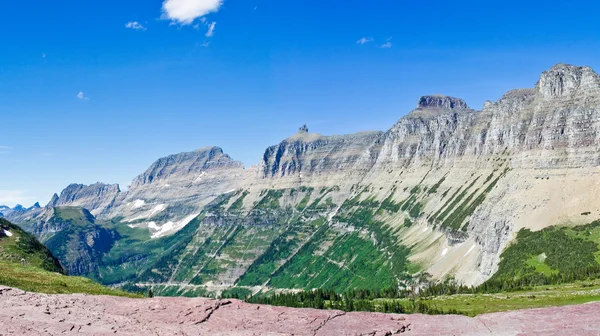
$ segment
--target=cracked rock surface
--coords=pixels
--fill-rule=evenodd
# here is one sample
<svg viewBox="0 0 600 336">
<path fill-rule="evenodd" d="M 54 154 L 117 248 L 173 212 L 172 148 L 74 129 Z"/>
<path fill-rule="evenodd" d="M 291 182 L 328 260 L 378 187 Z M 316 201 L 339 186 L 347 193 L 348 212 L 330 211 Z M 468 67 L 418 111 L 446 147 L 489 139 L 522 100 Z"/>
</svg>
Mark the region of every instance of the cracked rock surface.
<svg viewBox="0 0 600 336">
<path fill-rule="evenodd" d="M 597 321 L 600 314 L 600 303 L 562 307 L 526 310 L 482 315 L 475 318 L 449 315 L 440 316 L 387 314 L 299 309 L 248 304 L 237 300 L 222 300 L 178 298 L 133 299 L 105 296 L 69 295 L 50 295 L 31 293 L 6 287 L 0 287 L 0 335 L 70 335 L 79 334 L 102 335 L 309 335 L 428 335 L 560 335 L 567 331 L 573 335 L 600 335 L 600 325 Z"/>
</svg>

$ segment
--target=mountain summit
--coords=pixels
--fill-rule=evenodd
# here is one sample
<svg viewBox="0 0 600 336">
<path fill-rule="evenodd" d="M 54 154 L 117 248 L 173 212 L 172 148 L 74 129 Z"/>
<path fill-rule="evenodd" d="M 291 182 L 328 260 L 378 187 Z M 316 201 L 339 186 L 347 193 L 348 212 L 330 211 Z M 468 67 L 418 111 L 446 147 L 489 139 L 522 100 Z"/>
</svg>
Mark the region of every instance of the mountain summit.
<svg viewBox="0 0 600 336">
<path fill-rule="evenodd" d="M 573 275 L 600 267 L 594 255 L 600 248 L 592 221 L 600 217 L 600 195 L 595 188 L 600 161 L 600 88 L 598 77 L 590 68 L 559 64 L 544 72 L 535 87 L 512 90 L 496 101 L 488 101 L 480 112 L 470 108 L 463 99 L 438 95 L 421 96 L 415 109 L 386 131 L 327 136 L 309 132 L 305 125 L 294 135 L 265 150 L 257 166 L 247 168 L 215 146 L 160 158 L 133 181 L 130 189 L 122 193 L 116 185 L 70 185 L 44 209 L 22 212 L 22 226 L 48 228 L 37 234 L 54 235 L 59 247 L 69 216 L 48 216 L 66 206 L 87 208 L 97 219 L 83 223 L 94 230 L 77 229 L 68 234 L 79 257 L 71 269 L 91 271 L 108 284 L 144 287 L 151 282 L 158 293 L 181 295 L 216 293 L 235 287 L 258 290 L 329 288 L 339 291 L 351 289 L 383 289 L 405 284 L 416 270 L 427 272 L 435 279 L 452 279 L 468 285 L 509 283 L 515 277 L 544 280 L 546 269 Z M 566 223 L 576 227 L 556 245 L 554 226 Z M 106 241 L 110 244 L 90 244 L 106 250 L 100 253 L 85 242 Z M 99 240 L 102 223 L 106 223 L 105 239 Z M 586 247 L 575 255 L 564 249 Z M 87 267 L 84 261 L 94 259 L 94 267 Z M 66 214 L 81 213 L 71 209 Z"/>
</svg>

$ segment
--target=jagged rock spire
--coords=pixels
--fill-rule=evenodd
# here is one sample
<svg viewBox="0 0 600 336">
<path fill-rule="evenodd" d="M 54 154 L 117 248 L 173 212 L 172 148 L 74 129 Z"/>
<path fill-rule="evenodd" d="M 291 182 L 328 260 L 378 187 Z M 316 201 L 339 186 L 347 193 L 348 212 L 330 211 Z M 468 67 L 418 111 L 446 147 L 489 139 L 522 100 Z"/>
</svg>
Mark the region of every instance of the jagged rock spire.
<svg viewBox="0 0 600 336">
<path fill-rule="evenodd" d="M 308 133 L 309 131 L 309 130 L 306 124 L 303 125 L 303 126 L 299 128 L 299 133 Z"/>
</svg>

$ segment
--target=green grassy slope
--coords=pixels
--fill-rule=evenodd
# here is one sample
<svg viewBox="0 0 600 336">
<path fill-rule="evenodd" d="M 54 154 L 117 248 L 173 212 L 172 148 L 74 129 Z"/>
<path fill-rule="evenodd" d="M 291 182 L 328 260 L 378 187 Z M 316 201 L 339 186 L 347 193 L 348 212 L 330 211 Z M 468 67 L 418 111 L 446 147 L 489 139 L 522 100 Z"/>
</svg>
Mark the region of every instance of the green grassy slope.
<svg viewBox="0 0 600 336">
<path fill-rule="evenodd" d="M 47 238 L 44 243 L 60 261 L 69 274 L 74 275 L 78 275 L 93 276 L 101 262 L 102 255 L 110 250 L 115 242 L 119 237 L 115 231 L 98 224 L 95 222 L 95 218 L 85 209 L 78 207 L 56 207 L 50 220 L 54 223 L 60 223 L 64 228 Z"/>
<path fill-rule="evenodd" d="M 33 236 L 27 233 L 17 226 L 0 217 L 0 261 L 5 263 L 18 264 L 26 266 L 33 267 L 47 271 L 59 273 L 65 273 L 58 260 L 52 254 L 49 249 L 43 245 Z"/>
<path fill-rule="evenodd" d="M 525 286 L 565 283 L 581 280 L 600 278 L 600 221 L 596 221 L 589 224 L 574 227 L 560 226 L 552 226 L 536 232 L 525 229 L 519 231 L 516 240 L 502 253 L 498 271 L 482 286 L 488 291 L 508 290 Z"/>
<path fill-rule="evenodd" d="M 137 297 L 139 296 L 117 290 L 111 289 L 96 283 L 87 278 L 66 276 L 64 271 L 59 262 L 46 247 L 41 244 L 37 239 L 20 228 L 3 219 L 0 219 L 0 285 L 8 286 L 22 289 L 22 290 L 54 294 L 82 293 Z"/>
</svg>

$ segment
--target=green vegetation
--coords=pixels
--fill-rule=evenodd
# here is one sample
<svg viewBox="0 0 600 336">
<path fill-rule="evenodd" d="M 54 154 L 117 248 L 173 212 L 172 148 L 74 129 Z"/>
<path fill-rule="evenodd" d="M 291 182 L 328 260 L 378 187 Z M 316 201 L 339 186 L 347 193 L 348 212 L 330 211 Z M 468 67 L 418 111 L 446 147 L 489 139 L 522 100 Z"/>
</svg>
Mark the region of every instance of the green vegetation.
<svg viewBox="0 0 600 336">
<path fill-rule="evenodd" d="M 302 246 L 310 239 L 312 233 L 318 230 L 324 224 L 324 219 L 321 218 L 307 225 L 303 225 L 301 221 L 294 222 L 289 226 L 287 230 L 277 237 L 273 241 L 267 249 L 260 257 L 255 260 L 243 276 L 238 280 L 238 285 L 245 286 L 255 286 L 262 285 L 268 281 L 276 270 L 280 267 Z"/>
<path fill-rule="evenodd" d="M 96 295 L 105 295 L 135 297 L 143 297 L 119 290 L 111 289 L 94 282 L 88 278 L 68 276 L 44 270 L 37 267 L 23 265 L 15 263 L 0 262 L 0 284 L 21 289 L 27 291 L 37 292 L 51 294 L 63 294 L 80 293 Z"/>
<path fill-rule="evenodd" d="M 258 303 L 292 307 L 326 309 L 335 309 L 347 311 L 367 311 L 389 313 L 420 313 L 437 315 L 442 314 L 460 314 L 470 316 L 476 316 L 480 314 L 525 309 L 578 304 L 600 301 L 600 280 L 594 280 L 551 286 L 542 286 L 519 291 L 489 294 L 483 293 L 478 289 L 455 286 L 450 283 L 440 284 L 430 284 L 426 286 L 417 294 L 409 290 L 401 291 L 392 288 L 381 290 L 350 290 L 340 293 L 330 289 L 319 289 L 293 293 L 271 294 L 261 294 L 249 297 L 247 291 L 236 297 L 252 303 Z"/>
<path fill-rule="evenodd" d="M 87 210 L 80 207 L 74 207 L 70 206 L 68 207 L 58 207 L 54 208 L 54 217 L 62 220 L 69 223 L 80 225 L 85 225 L 88 223 L 93 223 L 95 220 L 93 216 Z"/>
<path fill-rule="evenodd" d="M 221 298 L 231 298 L 244 299 L 248 298 L 252 296 L 252 292 L 248 289 L 244 288 L 234 287 L 221 292 Z"/>
<path fill-rule="evenodd" d="M 446 175 L 444 175 L 440 180 L 427 191 L 428 194 L 435 194 L 441 185 L 445 180 L 446 179 Z"/>
<path fill-rule="evenodd" d="M 397 203 L 393 201 L 394 193 L 393 191 L 381 204 L 380 208 L 387 211 L 391 213 L 395 213 L 399 212 L 401 207 L 401 203 Z"/>
<path fill-rule="evenodd" d="M 30 291 L 53 294 L 58 293 L 76 293 L 99 294 L 123 296 L 135 296 L 122 291 L 110 289 L 96 283 L 89 279 L 78 277 L 72 277 L 64 275 L 64 271 L 57 259 L 53 256 L 49 249 L 45 247 L 34 237 L 4 219 L 0 219 L 0 285 L 8 286 Z"/>
<path fill-rule="evenodd" d="M 46 239 L 44 243 L 61 262 L 69 274 L 74 275 L 88 275 L 93 272 L 97 268 L 104 253 L 109 252 L 115 241 L 119 238 L 115 231 L 106 228 L 95 223 L 95 219 L 86 209 L 75 207 L 60 207 L 54 209 L 54 213 L 49 222 L 63 229 Z"/>
<path fill-rule="evenodd" d="M 265 196 L 256 204 L 255 208 L 258 209 L 276 209 L 280 207 L 279 199 L 283 196 L 285 190 L 273 190 L 271 189 L 266 191 Z"/>
<path fill-rule="evenodd" d="M 396 278 L 385 255 L 379 252 L 369 239 L 361 237 L 358 233 L 340 234 L 330 229 L 323 227 L 289 262 L 275 272 L 269 283 L 272 287 L 281 288 L 331 288 L 337 291 L 341 291 L 351 288 L 363 289 L 388 287 L 395 284 Z M 330 244 L 331 246 L 324 251 L 323 247 Z"/>
<path fill-rule="evenodd" d="M 249 191 L 245 190 L 240 197 L 238 197 L 234 203 L 229 207 L 229 211 L 232 211 L 241 210 L 243 206 L 243 202 L 247 195 L 249 195 Z"/>
<path fill-rule="evenodd" d="M 527 229 L 523 229 L 517 233 L 516 241 L 503 252 L 497 273 L 481 286 L 486 291 L 512 290 L 531 286 L 566 283 L 581 280 L 600 278 L 600 220 L 586 225 L 574 227 L 549 227 L 537 232 L 533 232 Z"/>
<path fill-rule="evenodd" d="M 5 220 L 0 218 L 0 261 L 8 263 L 17 263 L 22 265 L 36 268 L 52 272 L 65 273 L 59 262 L 52 254 L 49 249 L 43 245 L 32 235 L 27 233 L 17 226 Z"/>
<path fill-rule="evenodd" d="M 303 198 L 296 206 L 296 208 L 298 211 L 302 211 L 306 208 L 311 197 L 312 191 L 310 192 L 308 192 Z"/>
</svg>

